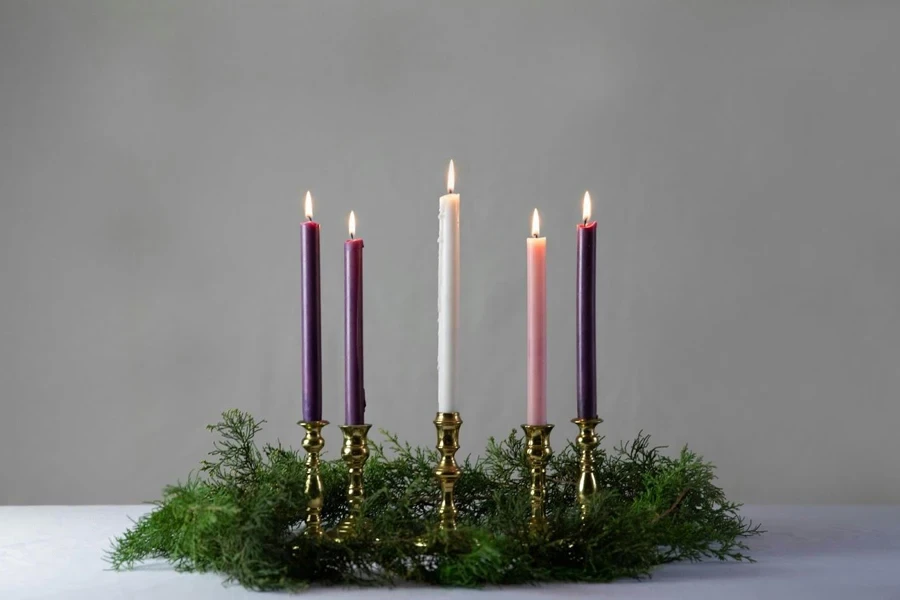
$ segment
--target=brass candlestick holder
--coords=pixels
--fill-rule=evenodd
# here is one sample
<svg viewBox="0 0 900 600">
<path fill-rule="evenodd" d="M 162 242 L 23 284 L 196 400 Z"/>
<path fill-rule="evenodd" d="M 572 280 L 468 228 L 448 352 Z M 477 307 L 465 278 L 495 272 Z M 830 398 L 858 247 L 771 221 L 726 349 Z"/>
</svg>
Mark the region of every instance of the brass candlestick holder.
<svg viewBox="0 0 900 600">
<path fill-rule="evenodd" d="M 457 511 L 454 500 L 454 485 L 461 475 L 461 470 L 456 462 L 455 455 L 459 448 L 459 433 L 462 421 L 458 412 L 438 412 L 434 421 L 437 435 L 437 442 L 436 447 L 441 456 L 440 461 L 435 470 L 435 475 L 438 480 L 442 495 L 439 511 L 439 529 L 447 531 L 456 530 L 456 521 Z"/>
<path fill-rule="evenodd" d="M 362 506 L 364 501 L 363 474 L 364 465 L 369 456 L 368 441 L 367 437 L 371 424 L 345 425 L 340 426 L 343 435 L 342 458 L 349 468 L 349 482 L 347 492 L 349 512 L 346 518 L 339 524 L 334 533 L 335 542 L 348 539 L 357 531 L 363 522 Z"/>
<path fill-rule="evenodd" d="M 603 420 L 599 418 L 576 418 L 571 421 L 579 427 L 579 433 L 576 440 L 580 455 L 580 475 L 577 490 L 577 499 L 581 506 L 582 520 L 587 518 L 588 498 L 596 492 L 598 485 L 594 466 L 593 453 L 594 448 L 599 444 L 599 439 L 594 430 Z"/>
<path fill-rule="evenodd" d="M 324 500 L 323 485 L 319 469 L 321 452 L 324 447 L 324 439 L 321 434 L 323 428 L 330 423 L 324 420 L 318 421 L 302 421 L 297 423 L 307 430 L 301 446 L 307 451 L 307 477 L 305 487 L 305 491 L 308 497 L 308 508 L 305 533 L 311 536 L 318 537 L 323 535 L 321 524 L 321 512 Z"/>
<path fill-rule="evenodd" d="M 555 425 L 547 424 L 545 425 L 522 425 L 526 439 L 526 457 L 530 466 L 531 478 L 530 498 L 531 502 L 531 514 L 529 526 L 533 533 L 539 533 L 547 528 L 545 500 L 546 494 L 546 468 L 552 453 L 550 442 L 550 433 Z"/>
</svg>

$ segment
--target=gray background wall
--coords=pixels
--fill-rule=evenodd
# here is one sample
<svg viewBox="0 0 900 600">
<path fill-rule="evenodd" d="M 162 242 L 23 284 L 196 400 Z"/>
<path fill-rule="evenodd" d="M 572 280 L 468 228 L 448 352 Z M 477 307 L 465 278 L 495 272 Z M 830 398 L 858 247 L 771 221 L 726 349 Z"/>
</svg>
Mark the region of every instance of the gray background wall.
<svg viewBox="0 0 900 600">
<path fill-rule="evenodd" d="M 313 189 L 322 237 L 326 417 L 342 420 L 341 248 L 349 209 L 356 210 L 366 246 L 366 366 L 370 421 L 418 443 L 432 444 L 436 391 L 436 214 L 448 157 L 457 159 L 463 204 L 462 397 L 464 451 L 476 452 L 489 434 L 504 434 L 524 418 L 524 249 L 532 207 L 541 208 L 549 247 L 550 419 L 558 425 L 557 445 L 574 429 L 574 232 L 584 188 L 593 191 L 599 228 L 598 338 L 601 429 L 613 442 L 646 429 L 658 443 L 692 446 L 718 465 L 726 491 L 748 502 L 900 502 L 900 370 L 900 2 L 671 2 L 428 2 L 2 1 L 0 14 L 0 503 L 123 503 L 155 498 L 163 484 L 185 476 L 211 445 L 203 427 L 229 406 L 247 409 L 270 422 L 265 436 L 300 445 L 299 224 L 303 191 Z M 334 457 L 339 433 L 331 428 L 327 446 Z"/>
</svg>

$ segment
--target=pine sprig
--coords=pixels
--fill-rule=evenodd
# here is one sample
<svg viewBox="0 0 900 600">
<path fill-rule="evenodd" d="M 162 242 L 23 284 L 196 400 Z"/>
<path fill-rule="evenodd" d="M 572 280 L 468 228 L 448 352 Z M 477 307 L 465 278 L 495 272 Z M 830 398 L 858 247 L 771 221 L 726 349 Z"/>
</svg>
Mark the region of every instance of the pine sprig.
<svg viewBox="0 0 900 600">
<path fill-rule="evenodd" d="M 501 442 L 491 438 L 482 457 L 463 460 L 463 475 L 456 487 L 460 529 L 446 534 L 435 529 L 439 498 L 433 472 L 438 459 L 436 450 L 411 446 L 386 431 L 382 442 L 370 444 L 370 455 L 364 475 L 367 497 L 364 507 L 367 523 L 354 539 L 341 543 L 302 536 L 302 521 L 306 514 L 305 455 L 279 445 L 258 447 L 254 440 L 264 422 L 237 410 L 223 412 L 222 420 L 208 429 L 219 436 L 209 457 L 186 482 L 167 487 L 154 509 L 114 541 L 107 558 L 115 569 L 128 569 L 148 559 L 166 559 L 179 570 L 219 572 L 232 581 L 256 590 L 300 590 L 312 584 L 388 585 L 400 581 L 463 587 L 560 581 L 604 582 L 623 577 L 642 577 L 664 563 L 687 560 L 747 560 L 745 539 L 760 533 L 759 527 L 739 516 L 740 505 L 729 500 L 715 482 L 714 467 L 686 448 L 669 458 L 643 434 L 608 451 L 598 448 L 595 455 L 600 489 L 590 503 L 587 519 L 583 520 L 574 500 L 578 470 L 577 452 L 570 442 L 551 458 L 547 481 L 548 533 L 539 537 L 527 531 L 530 483 L 522 436 L 514 430 Z M 321 463 L 325 494 L 322 520 L 332 527 L 347 514 L 345 465 L 338 459 Z"/>
</svg>

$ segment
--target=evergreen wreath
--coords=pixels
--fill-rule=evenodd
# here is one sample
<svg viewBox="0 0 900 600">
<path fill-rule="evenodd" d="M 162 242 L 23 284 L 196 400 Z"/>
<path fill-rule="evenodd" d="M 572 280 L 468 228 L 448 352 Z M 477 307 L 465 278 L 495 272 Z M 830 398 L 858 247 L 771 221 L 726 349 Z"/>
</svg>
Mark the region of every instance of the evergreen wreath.
<svg viewBox="0 0 900 600">
<path fill-rule="evenodd" d="M 440 498 L 433 471 L 439 459 L 436 450 L 410 446 L 385 431 L 383 444 L 369 442 L 370 456 L 364 472 L 366 525 L 352 539 L 341 542 L 304 536 L 302 529 L 307 507 L 305 453 L 277 445 L 258 446 L 254 439 L 264 423 L 239 410 L 228 410 L 209 430 L 219 436 L 208 459 L 185 482 L 167 487 L 151 512 L 137 520 L 129 530 L 114 540 L 107 557 L 114 569 L 123 570 L 149 559 L 165 559 L 180 571 L 215 572 L 245 587 L 260 590 L 299 590 L 313 584 L 391 585 L 401 581 L 447 586 L 476 586 L 549 582 L 607 582 L 621 577 L 647 577 L 655 567 L 666 563 L 707 559 L 750 561 L 744 540 L 761 533 L 760 527 L 739 515 L 740 504 L 728 500 L 715 483 L 714 467 L 686 447 L 676 456 L 668 457 L 643 434 L 610 450 L 595 449 L 599 490 L 591 501 L 584 521 L 575 498 L 579 469 L 576 449 L 569 442 L 551 458 L 546 479 L 548 532 L 538 535 L 528 531 L 530 479 L 523 439 L 515 430 L 501 442 L 491 438 L 482 457 L 468 458 L 462 463 L 463 476 L 455 486 L 460 528 L 449 532 L 438 531 L 436 509 Z M 348 514 L 346 465 L 340 460 L 322 461 L 321 474 L 324 485 L 323 525 L 333 527 Z"/>
</svg>

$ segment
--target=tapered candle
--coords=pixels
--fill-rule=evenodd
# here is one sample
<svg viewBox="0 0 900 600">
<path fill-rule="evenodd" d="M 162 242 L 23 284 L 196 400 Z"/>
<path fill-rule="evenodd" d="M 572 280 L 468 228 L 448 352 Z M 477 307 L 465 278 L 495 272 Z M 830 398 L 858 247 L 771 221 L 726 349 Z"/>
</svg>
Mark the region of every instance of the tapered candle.
<svg viewBox="0 0 900 600">
<path fill-rule="evenodd" d="M 311 193 L 307 192 L 305 199 L 305 214 L 307 221 L 301 225 L 302 305 L 301 317 L 302 323 L 303 404 L 302 411 L 304 421 L 318 421 L 322 419 L 322 393 L 321 382 L 322 378 L 321 355 L 321 314 L 319 240 L 320 226 L 313 219 Z"/>
<path fill-rule="evenodd" d="M 596 344 L 595 317 L 596 285 L 595 281 L 596 245 L 596 222 L 591 222 L 591 197 L 586 191 L 583 201 L 583 212 L 582 223 L 577 226 L 576 334 L 577 356 L 577 413 L 579 419 L 597 418 L 596 391 Z"/>
<path fill-rule="evenodd" d="M 460 196 L 454 192 L 455 184 L 455 171 L 452 159 L 448 168 L 447 185 L 448 193 L 439 198 L 439 229 L 438 336 L 438 412 L 454 412 L 458 410 L 455 395 L 456 390 L 457 350 L 459 314 L 460 255 L 459 248 L 460 239 L 459 224 Z"/>
<path fill-rule="evenodd" d="M 345 425 L 360 425 L 365 423 L 364 414 L 366 404 L 363 373 L 364 357 L 363 330 L 363 240 L 355 237 L 356 224 L 355 215 L 351 210 L 348 223 L 350 239 L 345 242 L 344 255 L 345 361 Z"/>
<path fill-rule="evenodd" d="M 546 333 L 547 329 L 546 310 L 546 238 L 540 236 L 539 212 L 535 208 L 532 219 L 532 236 L 526 240 L 527 266 L 527 406 L 526 425 L 546 425 Z"/>
</svg>

